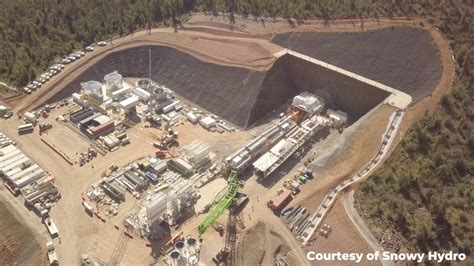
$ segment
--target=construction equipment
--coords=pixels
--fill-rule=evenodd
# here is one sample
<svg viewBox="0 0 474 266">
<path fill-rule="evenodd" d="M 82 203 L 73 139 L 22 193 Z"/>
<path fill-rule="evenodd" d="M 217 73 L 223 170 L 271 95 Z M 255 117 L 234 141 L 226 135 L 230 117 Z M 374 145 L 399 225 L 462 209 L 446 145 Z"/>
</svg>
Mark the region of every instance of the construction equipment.
<svg viewBox="0 0 474 266">
<path fill-rule="evenodd" d="M 178 156 L 172 153 L 168 150 L 159 150 L 157 151 L 156 151 L 155 155 L 157 158 L 164 159 L 169 159 L 177 157 Z M 170 157 L 166 157 L 166 154 L 170 155 L 168 156 Z"/>
<path fill-rule="evenodd" d="M 109 166 L 109 170 L 112 172 L 114 172 L 118 170 L 119 168 L 118 166 L 115 162 L 113 163 Z"/>
<path fill-rule="evenodd" d="M 50 241 L 46 243 L 47 251 L 48 258 L 50 265 L 58 265 L 59 263 L 58 259 L 54 245 L 52 241 Z"/>
<path fill-rule="evenodd" d="M 294 106 L 290 106 L 288 109 L 287 113 L 292 119 L 295 123 L 299 125 L 301 122 L 305 120 L 308 114 L 307 112 L 299 108 Z"/>
<path fill-rule="evenodd" d="M 52 124 L 49 122 L 46 122 L 39 124 L 40 133 L 41 133 L 47 130 L 52 128 Z"/>
<path fill-rule="evenodd" d="M 200 236 L 206 231 L 209 226 L 213 224 L 224 211 L 230 207 L 234 200 L 238 190 L 239 186 L 237 176 L 237 172 L 232 169 L 228 179 L 228 189 L 226 195 L 218 201 L 216 205 L 212 209 L 202 223 L 199 225 L 198 230 Z"/>
<path fill-rule="evenodd" d="M 215 222 L 212 225 L 213 229 L 217 232 L 222 236 L 224 233 L 224 226 L 222 224 Z"/>
<path fill-rule="evenodd" d="M 154 142 L 153 145 L 158 148 L 163 150 L 167 150 L 174 146 L 179 146 L 179 142 L 177 141 L 178 135 L 179 134 L 175 131 L 173 129 L 169 123 L 165 123 L 163 126 L 162 133 L 160 137 L 159 138 L 158 142 Z"/>
</svg>

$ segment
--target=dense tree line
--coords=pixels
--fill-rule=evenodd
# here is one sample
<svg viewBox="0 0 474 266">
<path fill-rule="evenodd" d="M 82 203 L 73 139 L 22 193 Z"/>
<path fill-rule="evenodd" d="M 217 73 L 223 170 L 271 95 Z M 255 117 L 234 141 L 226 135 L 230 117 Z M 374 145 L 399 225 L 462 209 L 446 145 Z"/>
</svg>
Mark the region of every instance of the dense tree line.
<svg viewBox="0 0 474 266">
<path fill-rule="evenodd" d="M 170 20 L 194 7 L 193 1 L 185 0 L 75 0 L 0 0 L 0 79 L 14 85 L 24 85 L 34 78 L 43 71 L 58 57 L 63 56 L 75 50 L 86 46 L 94 42 L 115 35 L 120 35 L 132 33 L 137 30 L 149 28 L 161 23 L 170 23 Z"/>
<path fill-rule="evenodd" d="M 473 16 L 474 9 L 471 0 L 457 1 L 401 0 L 185 0 L 0 0 L 0 79 L 15 85 L 24 85 L 49 66 L 54 59 L 96 41 L 115 35 L 129 34 L 139 29 L 147 29 L 158 25 L 175 23 L 178 17 L 192 11 L 200 11 L 215 15 L 221 12 L 229 13 L 232 22 L 233 15 L 294 18 L 298 20 L 313 18 L 325 19 L 406 16 L 422 16 L 445 33 L 453 50 L 457 62 L 455 89 L 443 97 L 438 108 L 427 114 L 411 127 L 400 145 L 383 167 L 366 182 L 356 197 L 360 209 L 372 226 L 398 232 L 403 239 L 406 246 L 413 250 L 442 249 L 446 250 L 453 249 L 471 254 L 474 241 L 473 219 L 474 137 L 473 128 L 474 112 L 472 83 L 474 79 Z"/>
<path fill-rule="evenodd" d="M 457 35 L 456 38 L 466 38 L 452 43 L 453 46 L 462 45 L 456 55 L 461 64 L 474 68 L 472 42 L 472 9 L 466 9 L 460 4 L 455 4 L 450 1 L 433 2 L 435 1 L 394 0 L 390 1 L 378 0 L 365 1 L 361 0 L 139 0 L 0 0 L 0 79 L 14 85 L 24 85 L 34 78 L 56 59 L 93 42 L 115 35 L 130 34 L 137 30 L 150 28 L 162 24 L 168 25 L 175 23 L 177 18 L 192 11 L 201 11 L 216 15 L 220 12 L 250 16 L 278 17 L 302 19 L 315 18 L 333 19 L 338 18 L 357 18 L 387 16 L 411 16 L 418 15 L 426 17 L 433 23 L 438 25 L 442 31 L 450 35 L 455 32 L 465 32 L 461 36 Z"/>
<path fill-rule="evenodd" d="M 474 97 L 473 90 L 458 82 L 452 93 L 442 97 L 440 109 L 429 113 L 413 124 L 399 146 L 381 169 L 366 181 L 356 196 L 358 207 L 374 228 L 383 230 L 388 229 L 400 235 L 409 249 L 422 251 L 435 250 L 456 251 L 471 254 L 473 248 L 474 232 L 472 224 L 474 189 L 473 181 L 474 165 Z"/>
<path fill-rule="evenodd" d="M 426 113 L 421 119 L 413 124 L 397 148 L 381 169 L 366 181 L 355 197 L 359 208 L 373 229 L 382 230 L 388 229 L 401 237 L 405 245 L 412 251 L 438 250 L 463 252 L 472 256 L 474 245 L 473 210 L 474 186 L 474 92 L 473 87 L 474 73 L 473 22 L 472 15 L 474 11 L 473 6 L 449 2 L 433 3 L 429 1 L 424 1 L 408 9 L 407 15 L 418 15 L 426 18 L 447 35 L 457 63 L 455 84 L 452 92 L 442 97 L 438 108 Z"/>
</svg>

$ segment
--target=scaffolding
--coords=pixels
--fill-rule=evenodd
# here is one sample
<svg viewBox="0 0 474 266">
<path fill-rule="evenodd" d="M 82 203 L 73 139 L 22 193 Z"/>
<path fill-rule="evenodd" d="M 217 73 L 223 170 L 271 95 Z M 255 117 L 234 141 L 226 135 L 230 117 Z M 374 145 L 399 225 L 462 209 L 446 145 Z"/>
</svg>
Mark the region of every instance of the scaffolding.
<svg viewBox="0 0 474 266">
<path fill-rule="evenodd" d="M 199 225 L 198 229 L 199 235 L 202 235 L 212 223 L 214 223 L 225 210 L 231 206 L 234 200 L 237 193 L 239 184 L 237 178 L 237 172 L 234 170 L 232 170 L 229 176 L 228 183 L 228 190 L 225 196 L 219 200 L 217 204 L 213 207 L 211 211 L 201 224 Z"/>
</svg>

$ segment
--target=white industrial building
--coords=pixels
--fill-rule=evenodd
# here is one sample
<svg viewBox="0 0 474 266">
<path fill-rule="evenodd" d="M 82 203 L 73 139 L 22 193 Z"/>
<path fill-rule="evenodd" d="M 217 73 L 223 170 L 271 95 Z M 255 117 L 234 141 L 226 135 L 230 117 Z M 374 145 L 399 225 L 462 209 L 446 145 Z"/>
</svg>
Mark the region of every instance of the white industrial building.
<svg viewBox="0 0 474 266">
<path fill-rule="evenodd" d="M 134 95 L 134 96 L 129 97 L 119 103 L 121 108 L 126 112 L 130 111 L 133 108 L 137 106 L 139 102 L 139 98 L 138 97 Z"/>
<path fill-rule="evenodd" d="M 167 195 L 161 192 L 158 192 L 148 199 L 146 201 L 145 206 L 147 218 L 147 223 L 149 227 L 153 226 L 154 224 L 158 224 L 165 220 L 166 218 L 167 204 Z"/>
<path fill-rule="evenodd" d="M 189 111 L 186 115 L 186 116 L 188 120 L 189 121 L 193 124 L 196 124 L 198 122 L 199 118 L 191 111 Z"/>
<path fill-rule="evenodd" d="M 210 129 L 214 127 L 216 127 L 217 123 L 215 119 L 209 116 L 207 116 L 205 117 L 198 122 L 206 129 Z"/>
<path fill-rule="evenodd" d="M 52 194 L 56 195 L 59 193 L 53 183 L 53 178 L 48 175 L 40 166 L 35 163 L 20 150 L 11 144 L 0 149 L 0 175 L 5 181 L 8 188 L 14 193 L 21 191 L 27 203 L 32 204 L 39 200 L 43 200 L 48 196 Z"/>
<path fill-rule="evenodd" d="M 117 99 L 123 95 L 124 95 L 130 92 L 131 91 L 131 87 L 125 86 L 123 88 L 112 92 L 112 94 L 111 98 L 113 99 Z"/>
<path fill-rule="evenodd" d="M 146 102 L 151 98 L 151 94 L 147 91 L 146 90 L 139 87 L 137 87 L 133 89 L 133 93 L 137 96 L 138 96 L 141 101 Z"/>
<path fill-rule="evenodd" d="M 198 193 L 189 181 L 181 177 L 178 173 L 172 172 L 167 172 L 160 177 L 164 182 L 148 193 L 143 201 L 139 204 L 139 208 L 134 210 L 125 221 L 128 225 L 142 232 L 147 235 L 149 239 L 158 239 L 162 236 L 170 233 L 169 228 L 161 226 L 163 222 L 171 226 L 176 224 L 177 220 L 183 217 L 187 212 L 191 210 L 199 197 Z"/>
<path fill-rule="evenodd" d="M 296 125 L 293 120 L 289 117 L 285 117 L 276 125 L 266 131 L 254 139 L 244 147 L 225 159 L 226 163 L 234 170 L 241 171 L 248 167 L 251 163 L 253 159 L 265 152 L 267 147 L 272 145 L 277 142 L 288 132 L 293 129 Z"/>
</svg>

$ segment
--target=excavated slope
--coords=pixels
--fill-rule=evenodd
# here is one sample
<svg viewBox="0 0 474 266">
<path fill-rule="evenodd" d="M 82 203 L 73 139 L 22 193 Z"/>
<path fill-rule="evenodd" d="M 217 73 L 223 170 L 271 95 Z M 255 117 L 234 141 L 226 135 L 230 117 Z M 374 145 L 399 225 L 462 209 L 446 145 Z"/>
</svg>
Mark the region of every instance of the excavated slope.
<svg viewBox="0 0 474 266">
<path fill-rule="evenodd" d="M 123 50 L 112 53 L 102 59 L 93 66 L 82 73 L 63 90 L 48 101 L 53 102 L 69 96 L 73 92 L 80 92 L 80 83 L 89 80 L 95 80 L 102 81 L 105 74 L 117 70 L 125 77 L 149 77 L 149 50 L 151 50 L 151 69 L 152 79 L 168 87 L 180 95 L 211 112 L 241 127 L 248 127 L 250 111 L 253 105 L 266 72 L 253 71 L 243 68 L 218 65 L 202 61 L 188 54 L 167 46 L 153 45 L 148 45 Z"/>
<path fill-rule="evenodd" d="M 325 98 L 328 106 L 340 109 L 350 114 L 352 119 L 357 119 L 385 98 L 388 94 L 375 88 L 339 74 L 288 55 L 283 56 L 277 60 L 269 71 L 254 71 L 243 68 L 218 65 L 204 62 L 188 54 L 167 46 L 149 45 L 122 50 L 110 54 L 82 73 L 63 90 L 52 98 L 49 102 L 54 102 L 80 90 L 80 82 L 91 80 L 102 80 L 104 75 L 117 69 L 124 77 L 145 77 L 149 75 L 149 50 L 151 50 L 151 66 L 152 78 L 170 88 L 180 95 L 207 110 L 238 126 L 245 128 L 250 126 L 267 114 L 301 92 L 307 90 L 315 93 Z"/>
<path fill-rule="evenodd" d="M 410 94 L 414 103 L 428 96 L 436 86 L 441 78 L 442 70 L 442 64 L 437 49 L 433 43 L 429 32 L 420 28 L 406 27 L 396 27 L 372 31 L 353 33 L 315 32 L 301 32 L 278 34 L 273 38 L 272 42 L 345 69 Z"/>
<path fill-rule="evenodd" d="M 327 107 L 338 109 L 348 113 L 353 122 L 362 116 L 386 98 L 389 93 L 367 84 L 320 66 L 290 55 L 284 55 L 277 60 L 266 76 L 258 95 L 256 103 L 253 107 L 250 116 L 250 124 L 256 121 L 269 112 L 289 99 L 304 91 L 309 91 L 324 98 L 325 103 Z"/>
<path fill-rule="evenodd" d="M 220 65 L 205 62 L 189 54 L 170 47 L 158 45 L 145 45 L 119 51 L 109 54 L 92 67 L 86 70 L 49 101 L 52 102 L 68 96 L 74 91 L 80 91 L 80 82 L 91 80 L 101 80 L 105 74 L 117 70 L 126 77 L 145 77 L 149 76 L 148 59 L 148 50 L 152 52 L 151 65 L 152 79 L 170 88 L 180 95 L 209 111 L 238 126 L 245 128 L 250 126 L 300 92 L 307 90 L 324 97 L 327 106 L 345 111 L 353 121 L 357 119 L 386 98 L 387 93 L 358 81 L 291 56 L 286 55 L 276 60 L 269 71 L 257 71 L 244 68 Z M 279 34 L 271 41 L 341 67 L 408 93 L 417 101 L 429 95 L 437 83 L 441 75 L 442 66 L 428 32 L 418 28 L 409 28 L 405 27 L 358 33 L 319 33 L 311 32 Z"/>
</svg>

